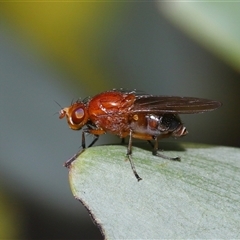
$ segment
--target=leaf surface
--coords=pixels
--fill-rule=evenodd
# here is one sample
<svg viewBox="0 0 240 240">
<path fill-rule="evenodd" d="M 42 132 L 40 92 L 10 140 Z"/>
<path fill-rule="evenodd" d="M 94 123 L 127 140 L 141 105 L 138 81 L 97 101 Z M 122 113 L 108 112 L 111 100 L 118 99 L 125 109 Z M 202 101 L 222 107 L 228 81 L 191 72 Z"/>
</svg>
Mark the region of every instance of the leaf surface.
<svg viewBox="0 0 240 240">
<path fill-rule="evenodd" d="M 70 185 L 74 196 L 85 205 L 100 228 L 106 239 L 116 239 L 191 238 L 240 238 L 239 228 L 240 224 L 240 150 L 236 148 L 189 144 L 181 144 L 177 149 L 167 144 L 173 150 L 163 152 L 168 156 L 181 156 L 182 162 L 171 161 L 152 156 L 151 152 L 143 149 L 134 147 L 132 156 L 137 172 L 143 180 L 138 182 L 132 172 L 129 161 L 124 161 L 126 157 L 126 146 L 100 146 L 89 148 L 79 156 L 77 160 L 72 163 L 69 172 Z"/>
</svg>

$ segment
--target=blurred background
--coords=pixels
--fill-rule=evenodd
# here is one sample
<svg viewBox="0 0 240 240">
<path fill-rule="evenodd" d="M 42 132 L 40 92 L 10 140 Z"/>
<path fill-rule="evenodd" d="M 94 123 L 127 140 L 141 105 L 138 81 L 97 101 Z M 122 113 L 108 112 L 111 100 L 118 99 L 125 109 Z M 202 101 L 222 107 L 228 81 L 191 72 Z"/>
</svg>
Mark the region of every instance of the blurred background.
<svg viewBox="0 0 240 240">
<path fill-rule="evenodd" d="M 209 98 L 223 102 L 223 107 L 213 112 L 205 114 L 181 116 L 189 132 L 188 136 L 178 140 L 168 139 L 168 141 L 184 141 L 240 147 L 239 129 L 240 105 L 239 91 L 240 87 L 240 3 L 172 2 L 77 2 L 18 2 L 1 2 L 0 4 L 0 140 L 0 238 L 33 239 L 102 239 L 100 232 L 92 222 L 85 208 L 72 196 L 68 182 L 68 170 L 62 166 L 65 160 L 77 152 L 80 146 L 81 132 L 69 130 L 65 120 L 59 121 L 57 113 L 60 109 L 55 100 L 64 107 L 80 97 L 84 98 L 114 88 L 138 89 L 156 95 L 173 95 Z M 98 144 L 120 142 L 117 137 L 103 136 Z"/>
</svg>

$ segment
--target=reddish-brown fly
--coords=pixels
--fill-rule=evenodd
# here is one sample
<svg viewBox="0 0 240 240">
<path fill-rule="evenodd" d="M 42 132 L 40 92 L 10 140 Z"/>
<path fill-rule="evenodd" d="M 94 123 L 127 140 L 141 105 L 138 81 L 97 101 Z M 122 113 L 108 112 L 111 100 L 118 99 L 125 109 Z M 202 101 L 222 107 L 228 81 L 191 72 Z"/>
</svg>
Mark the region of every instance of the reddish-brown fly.
<svg viewBox="0 0 240 240">
<path fill-rule="evenodd" d="M 205 99 L 190 97 L 164 96 L 155 96 L 134 91 L 121 90 L 112 90 L 98 94 L 92 98 L 88 98 L 82 101 L 78 100 L 70 106 L 60 110 L 59 115 L 59 119 L 66 117 L 69 127 L 74 130 L 80 130 L 85 126 L 82 132 L 82 149 L 65 163 L 65 167 L 69 167 L 72 162 L 86 149 L 85 134 L 91 134 L 95 137 L 88 147 L 90 147 L 95 143 L 100 135 L 108 132 L 117 135 L 121 138 L 129 137 L 129 141 L 127 151 L 127 156 L 130 162 L 134 174 L 139 182 L 141 179 L 135 169 L 134 163 L 131 158 L 132 148 L 132 139 L 134 138 L 146 140 L 150 142 L 154 140 L 152 154 L 170 160 L 180 161 L 180 157 L 172 158 L 163 155 L 158 152 L 158 140 L 171 136 L 176 137 L 184 136 L 188 133 L 177 114 L 186 114 L 201 113 L 214 110 L 223 105 L 219 102 Z"/>
</svg>

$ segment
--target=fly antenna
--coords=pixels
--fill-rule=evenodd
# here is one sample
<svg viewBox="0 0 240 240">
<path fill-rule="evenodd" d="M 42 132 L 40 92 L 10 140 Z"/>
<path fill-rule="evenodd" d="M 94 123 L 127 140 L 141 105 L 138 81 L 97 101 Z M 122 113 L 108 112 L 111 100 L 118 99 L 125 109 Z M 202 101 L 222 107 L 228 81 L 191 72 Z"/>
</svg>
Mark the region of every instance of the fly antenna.
<svg viewBox="0 0 240 240">
<path fill-rule="evenodd" d="M 65 109 L 67 108 L 63 108 L 59 103 L 54 100 L 55 102 L 61 109 L 60 111 L 54 114 L 54 115 L 59 114 L 59 118 L 62 119 L 64 116 L 65 118 L 66 113 Z"/>
<path fill-rule="evenodd" d="M 58 102 L 54 100 L 54 101 L 61 109 L 62 111 L 63 108 Z"/>
</svg>

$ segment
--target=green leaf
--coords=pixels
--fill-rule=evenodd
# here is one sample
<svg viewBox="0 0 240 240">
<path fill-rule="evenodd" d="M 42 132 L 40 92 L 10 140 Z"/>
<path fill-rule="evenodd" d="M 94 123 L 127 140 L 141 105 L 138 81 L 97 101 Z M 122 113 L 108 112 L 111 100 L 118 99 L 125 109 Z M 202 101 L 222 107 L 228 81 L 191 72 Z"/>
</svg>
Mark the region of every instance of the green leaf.
<svg viewBox="0 0 240 240">
<path fill-rule="evenodd" d="M 74 196 L 85 205 L 94 219 L 101 229 L 106 239 L 127 239 L 198 238 L 240 238 L 239 228 L 240 224 L 240 150 L 236 148 L 189 144 L 181 144 L 177 148 L 168 144 L 164 146 L 172 151 L 165 151 L 164 154 L 171 157 L 180 156 L 183 161 L 179 162 L 166 160 L 152 155 L 150 151 L 134 147 L 132 156 L 137 172 L 143 180 L 138 182 L 132 171 L 129 161 L 124 161 L 126 157 L 126 146 L 100 146 L 89 148 L 78 157 L 71 165 L 69 171 L 70 185 Z"/>
</svg>

